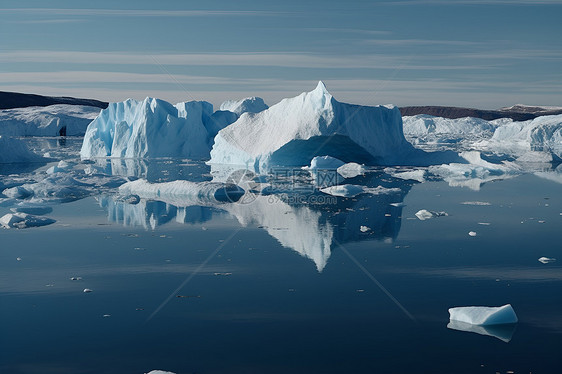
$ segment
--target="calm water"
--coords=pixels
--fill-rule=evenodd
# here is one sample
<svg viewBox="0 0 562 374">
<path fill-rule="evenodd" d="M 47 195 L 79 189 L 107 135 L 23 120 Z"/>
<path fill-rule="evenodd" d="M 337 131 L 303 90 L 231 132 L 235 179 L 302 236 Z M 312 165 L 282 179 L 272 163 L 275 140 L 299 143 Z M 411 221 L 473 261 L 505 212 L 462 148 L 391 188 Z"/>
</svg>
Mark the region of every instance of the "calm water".
<svg viewBox="0 0 562 374">
<path fill-rule="evenodd" d="M 484 184 L 479 191 L 451 187 L 440 181 L 421 183 L 397 181 L 377 170 L 351 183 L 399 188 L 395 193 L 309 201 L 287 196 L 265 195 L 248 202 L 200 206 L 177 207 L 154 201 L 129 204 L 117 200 L 111 193 L 53 206 L 54 225 L 39 228 L 0 231 L 0 371 L 4 373 L 144 373 L 156 368 L 181 373 L 412 373 L 557 373 L 562 365 L 562 200 L 560 184 L 531 174 Z M 486 332 L 497 337 L 448 329 L 448 307 L 478 305 L 499 306 L 511 302 L 520 320 L 516 326 Z M 200 162 L 167 160 L 151 165 L 135 165 L 126 169 L 152 180 L 209 179 L 209 169 Z M 421 222 L 413 215 L 420 209 L 446 212 L 450 215 Z M 560 259 L 544 265 L 537 259 L 543 256 Z M 477 201 L 490 205 L 462 204 Z M 1 216 L 10 208 L 0 207 Z M 362 224 L 371 230 L 362 233 Z M 404 207 L 389 204 L 404 202 Z"/>
</svg>

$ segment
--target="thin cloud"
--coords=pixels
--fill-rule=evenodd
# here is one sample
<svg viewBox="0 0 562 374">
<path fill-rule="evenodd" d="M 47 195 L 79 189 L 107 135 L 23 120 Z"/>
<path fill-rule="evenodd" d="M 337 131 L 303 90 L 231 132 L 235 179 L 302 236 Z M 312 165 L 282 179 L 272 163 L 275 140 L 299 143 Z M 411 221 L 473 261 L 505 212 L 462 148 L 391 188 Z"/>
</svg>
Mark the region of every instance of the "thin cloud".
<svg viewBox="0 0 562 374">
<path fill-rule="evenodd" d="M 103 52 L 51 51 L 27 50 L 21 51 L 0 52 L 0 62 L 5 63 L 18 63 L 22 62 L 49 63 L 138 65 L 154 65 L 154 60 L 163 65 L 198 66 L 253 66 L 297 68 L 354 69 L 354 68 L 373 69 L 388 69 L 395 70 L 398 66 L 402 70 L 474 70 L 495 68 L 493 64 L 441 64 L 438 60 L 428 61 L 423 64 L 414 64 L 408 56 L 400 56 L 384 54 L 356 55 L 336 56 L 311 54 L 295 52 L 277 53 L 249 52 L 225 53 L 158 54 L 154 55 L 135 53 Z"/>
<path fill-rule="evenodd" d="M 87 9 L 77 8 L 2 8 L 0 12 L 5 13 L 20 13 L 38 15 L 71 16 L 107 16 L 130 17 L 199 17 L 222 16 L 257 16 L 272 15 L 289 14 L 286 12 L 281 13 L 266 11 L 227 10 L 171 10 L 149 9 L 101 9 L 91 8 Z"/>
</svg>

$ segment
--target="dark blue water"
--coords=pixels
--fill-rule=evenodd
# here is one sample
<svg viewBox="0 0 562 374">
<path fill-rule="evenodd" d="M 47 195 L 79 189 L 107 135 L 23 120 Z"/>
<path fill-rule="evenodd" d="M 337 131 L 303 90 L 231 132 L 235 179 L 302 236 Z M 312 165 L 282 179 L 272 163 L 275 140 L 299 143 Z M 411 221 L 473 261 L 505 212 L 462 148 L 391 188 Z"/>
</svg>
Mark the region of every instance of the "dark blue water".
<svg viewBox="0 0 562 374">
<path fill-rule="evenodd" d="M 55 224 L 39 228 L 0 231 L 0 373 L 144 373 L 157 368 L 178 373 L 497 373 L 557 373 L 562 365 L 562 200 L 560 184 L 530 174 L 482 185 L 480 191 L 450 187 L 444 182 L 413 183 L 396 181 L 375 172 L 357 183 L 400 188 L 400 192 L 323 201 L 267 200 L 265 195 L 250 203 L 184 208 L 149 200 L 130 207 L 107 194 L 54 206 Z M 448 329 L 448 307 L 478 305 L 498 306 L 511 302 L 521 322 L 505 331 L 489 331 L 491 335 L 511 336 L 509 343 L 492 336 Z M 144 168 L 150 180 L 174 179 L 175 174 L 205 179 L 205 165 L 177 163 L 160 168 Z M 421 222 L 413 215 L 420 209 L 446 212 L 450 215 Z M 537 261 L 542 255 L 560 260 L 546 265 Z M 491 205 L 466 205 L 477 200 Z M 403 201 L 404 207 L 389 204 Z M 371 230 L 362 233 L 362 224 Z"/>
</svg>

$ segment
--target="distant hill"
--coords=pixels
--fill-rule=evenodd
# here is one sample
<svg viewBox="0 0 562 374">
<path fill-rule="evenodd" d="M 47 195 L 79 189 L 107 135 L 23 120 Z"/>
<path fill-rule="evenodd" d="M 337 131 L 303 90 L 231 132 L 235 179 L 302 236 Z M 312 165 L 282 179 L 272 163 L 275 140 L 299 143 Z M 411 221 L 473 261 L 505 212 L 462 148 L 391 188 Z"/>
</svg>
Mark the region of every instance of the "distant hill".
<svg viewBox="0 0 562 374">
<path fill-rule="evenodd" d="M 108 103 L 92 99 L 84 99 L 69 97 L 56 97 L 10 92 L 0 91 L 0 109 L 7 109 L 37 106 L 47 106 L 57 104 L 82 105 L 96 107 L 104 109 L 108 107 Z"/>
<path fill-rule="evenodd" d="M 516 121 L 530 120 L 539 116 L 549 115 L 562 114 L 562 108 L 558 107 L 547 107 L 527 106 L 519 104 L 511 107 L 501 108 L 497 110 L 484 110 L 471 108 L 436 106 L 411 106 L 399 108 L 401 112 L 402 116 L 411 116 L 420 114 L 424 114 L 453 119 L 467 117 L 473 117 L 488 120 L 492 120 L 500 118 L 510 118 Z"/>
</svg>

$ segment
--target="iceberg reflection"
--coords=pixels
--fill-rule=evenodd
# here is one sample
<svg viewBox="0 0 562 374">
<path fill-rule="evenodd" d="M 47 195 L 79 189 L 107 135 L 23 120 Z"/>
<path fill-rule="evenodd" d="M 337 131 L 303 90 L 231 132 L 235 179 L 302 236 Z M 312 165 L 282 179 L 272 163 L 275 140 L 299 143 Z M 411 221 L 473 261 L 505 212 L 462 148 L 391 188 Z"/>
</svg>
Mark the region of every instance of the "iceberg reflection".
<svg viewBox="0 0 562 374">
<path fill-rule="evenodd" d="M 517 324 L 511 324 L 493 325 L 487 326 L 475 325 L 468 323 L 452 320 L 448 323 L 447 328 L 454 330 L 477 333 L 477 334 L 494 337 L 508 343 L 510 342 L 512 338 L 516 328 Z"/>
<path fill-rule="evenodd" d="M 280 190 L 273 180 L 266 181 L 259 179 L 252 181 L 252 185 L 266 185 L 268 188 L 248 190 L 249 182 L 245 181 L 244 186 L 249 198 L 243 198 L 236 202 L 201 201 L 193 200 L 179 201 L 177 196 L 171 200 L 164 195 L 150 194 L 150 200 L 143 198 L 131 201 L 124 196 L 103 196 L 99 198 L 100 205 L 108 211 L 108 219 L 114 222 L 154 229 L 158 226 L 174 221 L 182 223 L 201 223 L 212 219 L 217 212 L 225 212 L 234 217 L 241 226 L 256 226 L 264 229 L 284 247 L 291 249 L 314 262 L 318 271 L 322 271 L 328 263 L 334 243 L 344 243 L 356 241 L 373 240 L 393 241 L 398 235 L 401 225 L 402 202 L 414 182 L 393 178 L 381 171 L 357 177 L 350 181 L 367 187 L 384 186 L 383 193 L 377 194 L 370 192 L 351 197 L 338 197 L 321 193 L 309 185 L 308 191 L 303 191 L 303 180 L 299 180 L 298 188 L 292 188 L 285 179 Z M 210 184 L 204 181 L 201 185 Z M 375 187 L 371 191 L 378 191 Z"/>
</svg>

